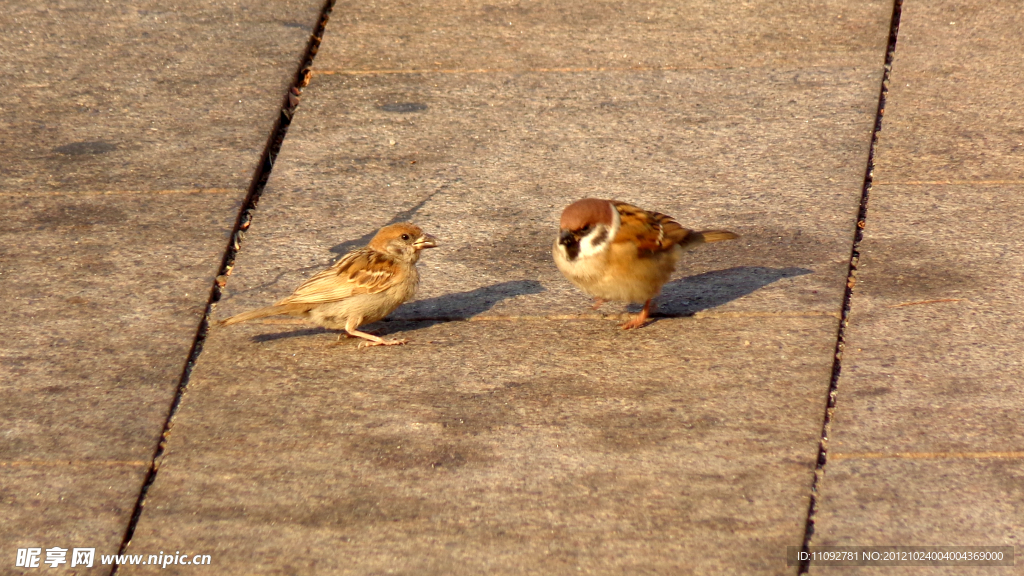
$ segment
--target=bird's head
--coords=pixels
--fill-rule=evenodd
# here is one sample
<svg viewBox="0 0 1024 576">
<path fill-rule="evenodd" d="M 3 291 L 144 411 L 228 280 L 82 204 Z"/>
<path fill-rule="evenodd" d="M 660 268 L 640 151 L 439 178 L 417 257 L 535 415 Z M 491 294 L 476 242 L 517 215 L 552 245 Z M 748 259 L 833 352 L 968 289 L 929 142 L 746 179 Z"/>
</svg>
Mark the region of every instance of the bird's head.
<svg viewBox="0 0 1024 576">
<path fill-rule="evenodd" d="M 611 201 L 591 198 L 587 198 L 575 202 L 566 207 L 561 215 L 559 236 L 555 244 L 566 259 L 572 261 L 602 253 L 608 249 L 620 226 L 620 216 Z"/>
<path fill-rule="evenodd" d="M 416 262 L 422 249 L 436 247 L 438 243 L 437 239 L 431 235 L 425 233 L 417 226 L 410 223 L 398 223 L 381 228 L 368 245 L 373 249 L 390 255 L 398 259 Z"/>
</svg>

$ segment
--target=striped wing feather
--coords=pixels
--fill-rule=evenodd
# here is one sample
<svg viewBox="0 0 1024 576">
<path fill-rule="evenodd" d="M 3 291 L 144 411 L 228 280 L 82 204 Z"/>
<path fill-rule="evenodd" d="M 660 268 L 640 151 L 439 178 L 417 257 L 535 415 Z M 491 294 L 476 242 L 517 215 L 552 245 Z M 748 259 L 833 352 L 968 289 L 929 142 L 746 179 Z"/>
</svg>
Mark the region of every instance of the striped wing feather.
<svg viewBox="0 0 1024 576">
<path fill-rule="evenodd" d="M 655 251 L 669 250 L 674 244 L 685 244 L 692 231 L 683 227 L 671 217 L 660 213 L 647 211 L 621 202 L 612 202 L 620 216 L 621 226 L 614 242 L 636 241 L 640 250 Z"/>
<path fill-rule="evenodd" d="M 339 301 L 354 295 L 379 293 L 401 281 L 402 269 L 398 266 L 386 255 L 368 248 L 364 248 L 349 253 L 333 265 L 310 278 L 297 288 L 293 294 L 277 303 L 282 304 L 322 303 Z"/>
</svg>

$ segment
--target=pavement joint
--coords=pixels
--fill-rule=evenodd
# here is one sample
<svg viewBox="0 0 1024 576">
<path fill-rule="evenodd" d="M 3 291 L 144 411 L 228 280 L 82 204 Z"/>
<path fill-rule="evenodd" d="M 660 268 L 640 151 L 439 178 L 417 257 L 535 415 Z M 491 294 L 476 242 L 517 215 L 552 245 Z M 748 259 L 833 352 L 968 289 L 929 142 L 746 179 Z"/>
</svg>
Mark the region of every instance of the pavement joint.
<svg viewBox="0 0 1024 576">
<path fill-rule="evenodd" d="M 149 466 L 151 462 L 138 460 L 130 461 L 108 460 L 22 460 L 20 461 L 0 461 L 0 468 L 7 467 L 86 467 L 91 466 L 100 467 L 140 467 Z"/>
<path fill-rule="evenodd" d="M 750 68 L 745 66 L 637 66 L 633 67 L 579 67 L 503 68 L 459 69 L 385 69 L 363 70 L 312 70 L 312 76 L 329 75 L 360 76 L 385 75 L 398 75 L 435 74 L 448 75 L 471 74 L 505 74 L 560 73 L 607 72 L 663 72 L 686 71 L 717 71 L 740 70 Z M 836 66 L 827 65 L 815 66 L 811 65 L 800 68 L 805 69 L 822 68 L 837 69 Z"/>
<path fill-rule="evenodd" d="M 30 192 L 4 191 L 0 193 L 0 197 L 35 197 L 58 196 L 74 197 L 120 195 L 143 195 L 147 196 L 156 195 L 191 194 L 236 194 L 241 190 L 236 188 L 183 188 L 181 189 L 153 190 L 128 190 L 72 191 Z"/>
<path fill-rule="evenodd" d="M 862 460 L 885 459 L 1024 459 L 1024 451 L 995 451 L 993 452 L 901 452 L 887 453 L 883 452 L 837 453 L 830 456 L 831 460 Z"/>
<path fill-rule="evenodd" d="M 906 302 L 888 306 L 886 308 L 896 308 L 909 306 L 922 305 L 941 303 L 954 303 L 964 301 L 964 299 L 948 298 L 941 299 L 936 299 L 920 301 Z"/>
<path fill-rule="evenodd" d="M 808 552 L 814 533 L 819 493 L 828 460 L 828 441 L 838 394 L 838 384 L 842 369 L 842 356 L 845 346 L 846 334 L 859 261 L 859 249 L 867 219 L 867 211 L 873 175 L 878 138 L 882 125 L 890 76 L 897 44 L 903 0 L 895 0 L 890 25 L 890 34 L 884 64 L 884 70 L 880 84 L 877 113 L 869 150 L 861 198 L 851 250 L 848 272 L 848 279 L 844 294 L 841 316 L 837 331 L 833 368 L 822 426 L 818 457 L 811 487 L 802 550 Z M 797 574 L 808 574 L 810 570 L 810 561 L 802 561 Z"/>
<path fill-rule="evenodd" d="M 236 220 L 230 242 L 224 253 L 219 273 L 210 287 L 210 295 L 173 399 L 170 405 L 161 435 L 154 452 L 119 549 L 118 555 L 124 555 L 131 541 L 143 512 L 147 494 L 156 479 L 174 420 L 194 367 L 200 355 L 211 324 L 213 306 L 220 299 L 224 276 L 229 274 L 245 233 L 250 224 L 260 196 L 266 185 L 275 160 L 280 150 L 304 87 L 308 85 L 311 74 L 310 69 L 318 49 L 335 0 L 325 0 L 318 23 L 311 35 L 292 86 L 285 92 L 279 118 L 270 134 L 249 191 Z M 118 573 L 120 565 L 115 562 L 110 573 L 114 576 Z"/>
<path fill-rule="evenodd" d="M 878 181 L 874 182 L 874 186 L 935 186 L 950 185 L 961 186 L 968 185 L 972 186 L 977 185 L 990 185 L 994 186 L 1015 185 L 1024 185 L 1024 180 L 1015 179 L 1009 180 L 919 180 L 897 181 Z"/>
</svg>

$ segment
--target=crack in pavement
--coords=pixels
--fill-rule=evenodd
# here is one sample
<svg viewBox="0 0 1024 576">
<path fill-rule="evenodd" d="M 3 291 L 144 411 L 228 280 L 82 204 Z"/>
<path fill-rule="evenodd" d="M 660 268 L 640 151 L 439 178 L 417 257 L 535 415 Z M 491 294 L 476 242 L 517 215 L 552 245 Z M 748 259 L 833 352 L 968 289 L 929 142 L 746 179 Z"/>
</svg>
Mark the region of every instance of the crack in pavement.
<svg viewBox="0 0 1024 576">
<path fill-rule="evenodd" d="M 869 196 L 873 181 L 874 162 L 879 132 L 881 131 L 892 65 L 896 49 L 903 0 L 894 0 L 888 44 L 884 63 L 875 124 L 872 134 L 857 220 L 851 251 L 841 317 L 837 331 L 833 368 L 824 415 L 814 476 L 811 487 L 805 530 L 801 551 L 809 552 L 810 543 L 814 535 L 819 493 L 828 458 L 828 441 L 837 400 L 839 379 L 841 374 L 843 353 L 852 297 L 857 275 L 859 260 L 859 249 L 866 221 Z M 802 560 L 797 574 L 809 574 L 810 560 Z"/>
</svg>

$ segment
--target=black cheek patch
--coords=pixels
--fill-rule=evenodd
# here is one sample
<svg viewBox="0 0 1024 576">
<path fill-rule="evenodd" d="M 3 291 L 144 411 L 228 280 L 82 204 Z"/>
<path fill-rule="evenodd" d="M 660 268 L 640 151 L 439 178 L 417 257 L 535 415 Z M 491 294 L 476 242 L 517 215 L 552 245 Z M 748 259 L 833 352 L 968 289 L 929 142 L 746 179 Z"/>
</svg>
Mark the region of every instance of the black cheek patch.
<svg viewBox="0 0 1024 576">
<path fill-rule="evenodd" d="M 568 260 L 575 260 L 579 254 L 580 250 L 579 242 L 574 238 L 564 238 L 559 242 L 564 246 Z"/>
<path fill-rule="evenodd" d="M 592 245 L 597 246 L 604 243 L 608 237 L 608 230 L 606 227 L 602 227 L 599 233 L 595 235 L 592 241 Z"/>
</svg>

